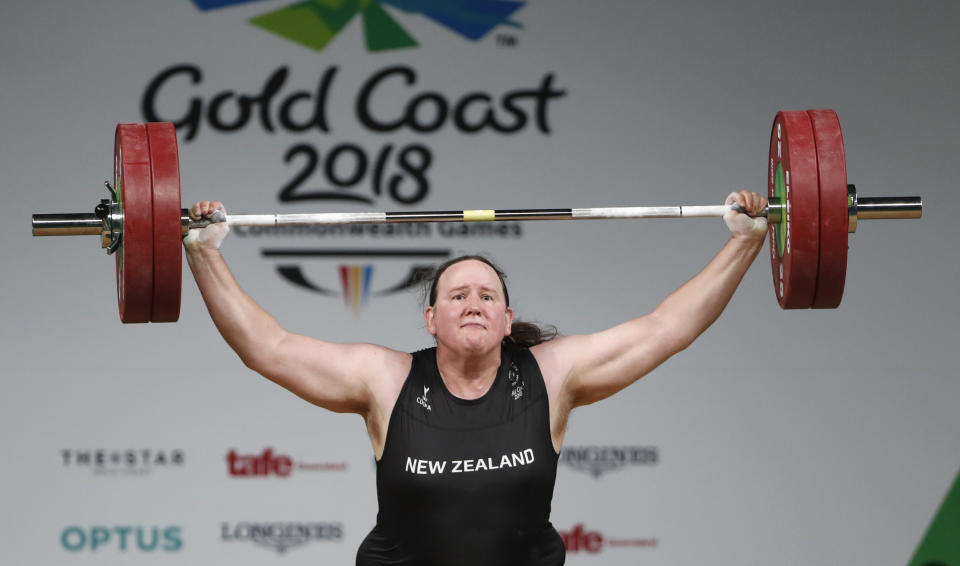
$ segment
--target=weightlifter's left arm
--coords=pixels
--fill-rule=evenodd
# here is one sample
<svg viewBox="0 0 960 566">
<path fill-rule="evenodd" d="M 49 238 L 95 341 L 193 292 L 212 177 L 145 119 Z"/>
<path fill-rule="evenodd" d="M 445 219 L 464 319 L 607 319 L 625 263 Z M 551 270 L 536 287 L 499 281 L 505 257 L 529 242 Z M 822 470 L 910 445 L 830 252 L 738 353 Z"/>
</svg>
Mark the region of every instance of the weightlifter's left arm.
<svg viewBox="0 0 960 566">
<path fill-rule="evenodd" d="M 731 211 L 724 218 L 731 230 L 731 239 L 702 271 L 663 300 L 653 312 L 603 331 L 588 335 L 566 336 L 530 348 L 540 364 L 551 396 L 552 412 L 561 415 L 578 406 L 589 404 L 607 397 L 628 386 L 678 352 L 686 348 L 719 317 L 748 269 L 762 248 L 767 230 L 766 220 Z M 729 195 L 727 203 L 735 202 L 752 213 L 758 213 L 766 204 L 766 199 L 755 193 L 743 191 Z"/>
</svg>

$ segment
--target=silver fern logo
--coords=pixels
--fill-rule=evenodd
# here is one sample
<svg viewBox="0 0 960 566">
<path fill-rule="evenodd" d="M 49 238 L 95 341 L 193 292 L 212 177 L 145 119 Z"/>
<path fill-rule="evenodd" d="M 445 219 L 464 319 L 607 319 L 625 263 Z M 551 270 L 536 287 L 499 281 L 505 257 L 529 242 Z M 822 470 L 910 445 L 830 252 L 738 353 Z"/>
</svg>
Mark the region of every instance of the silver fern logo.
<svg viewBox="0 0 960 566">
<path fill-rule="evenodd" d="M 520 399 L 523 395 L 526 383 L 521 379 L 519 370 L 515 363 L 512 363 L 508 373 L 508 380 L 510 384 L 510 393 L 515 401 Z"/>
</svg>

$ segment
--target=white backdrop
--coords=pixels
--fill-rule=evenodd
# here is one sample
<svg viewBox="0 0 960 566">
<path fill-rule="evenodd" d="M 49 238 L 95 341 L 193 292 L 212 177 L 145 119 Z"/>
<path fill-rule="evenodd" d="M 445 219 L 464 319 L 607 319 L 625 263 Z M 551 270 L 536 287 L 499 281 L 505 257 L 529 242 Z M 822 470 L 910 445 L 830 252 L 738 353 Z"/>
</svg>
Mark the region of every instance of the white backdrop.
<svg viewBox="0 0 960 566">
<path fill-rule="evenodd" d="M 820 3 L 572 1 L 531 0 L 475 42 L 421 14 L 382 4 L 419 46 L 371 53 L 358 15 L 319 52 L 247 21 L 292 4 L 267 0 L 202 11 L 190 0 L 82 2 L 3 2 L 0 6 L 0 165 L 4 174 L 1 421 L 4 454 L 0 541 L 4 563 L 350 564 L 376 513 L 373 458 L 361 419 L 318 410 L 248 371 L 219 339 L 186 269 L 180 323 L 122 326 L 116 317 L 113 258 L 105 257 L 95 237 L 32 239 L 26 225 L 31 212 L 88 212 L 107 192 L 116 122 L 183 119 L 194 102 L 204 110 L 191 140 L 187 123 L 179 128 L 183 200 L 222 198 L 231 212 L 363 211 L 719 203 L 735 187 L 763 191 L 770 123 L 779 109 L 834 108 L 844 128 L 849 177 L 863 196 L 923 195 L 922 221 L 862 223 L 851 239 L 845 299 L 837 311 L 782 311 L 776 306 L 764 251 L 719 322 L 688 350 L 615 398 L 573 413 L 555 491 L 553 524 L 568 537 L 568 564 L 905 564 L 960 466 L 958 323 L 955 173 L 960 80 L 960 5 L 953 1 Z M 371 341 L 407 351 L 429 345 L 416 291 L 376 295 L 402 280 L 412 266 L 436 263 L 438 255 L 482 251 L 506 268 L 512 300 L 521 317 L 554 323 L 566 334 L 596 331 L 647 311 L 708 261 L 727 235 L 719 220 L 513 224 L 500 233 L 462 235 L 432 227 L 424 234 L 231 234 L 223 253 L 247 291 L 292 330 L 336 341 Z M 364 84 L 391 66 L 408 69 L 413 85 L 392 74 L 374 88 L 369 110 L 382 122 L 395 118 L 419 94 L 455 104 L 469 94 L 486 93 L 503 124 L 526 117 L 516 133 L 463 132 L 449 119 L 435 131 L 372 131 L 357 115 Z M 231 476 L 228 457 L 263 456 L 291 464 L 289 476 Z M 370 201 L 322 200 L 280 202 L 281 189 L 307 168 L 315 152 L 318 165 L 295 191 L 362 196 Z M 339 280 L 339 266 L 372 266 L 372 295 L 356 304 Z M 257 97 L 282 68 L 287 74 L 269 104 L 253 102 L 245 124 L 238 96 Z M 353 250 L 347 257 L 273 257 L 264 253 L 274 249 Z M 284 101 L 294 122 L 309 122 L 318 103 L 327 126 L 292 132 L 281 124 Z M 179 66 L 196 69 L 163 81 L 146 116 L 144 93 L 161 72 Z M 612 460 L 627 454 L 627 465 L 594 473 L 569 458 Z M 293 285 L 277 267 L 294 268 L 329 296 Z M 348 178 L 364 157 L 367 169 L 352 188 L 335 188 L 329 178 Z M 546 80 L 552 97 L 516 97 L 513 112 L 500 98 L 509 93 L 544 90 Z M 369 257 L 379 249 L 411 252 L 418 257 Z M 387 184 L 394 174 L 403 177 L 398 200 Z M 421 169 L 428 192 L 414 201 Z M 326 76 L 329 82 L 320 103 L 315 91 Z M 210 116 L 236 129 L 217 131 Z M 381 157 L 381 192 L 373 189 Z M 318 23 L 297 18 L 313 34 Z"/>
</svg>

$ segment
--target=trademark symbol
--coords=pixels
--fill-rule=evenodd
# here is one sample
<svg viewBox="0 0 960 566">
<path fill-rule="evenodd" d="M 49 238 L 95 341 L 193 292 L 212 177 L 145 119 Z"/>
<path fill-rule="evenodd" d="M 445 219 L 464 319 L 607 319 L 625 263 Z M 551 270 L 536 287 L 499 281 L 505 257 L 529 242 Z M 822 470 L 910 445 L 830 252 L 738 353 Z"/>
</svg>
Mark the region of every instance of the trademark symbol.
<svg viewBox="0 0 960 566">
<path fill-rule="evenodd" d="M 498 34 L 496 37 L 496 43 L 498 47 L 516 47 L 518 42 L 517 37 L 513 35 L 503 34 Z"/>
</svg>

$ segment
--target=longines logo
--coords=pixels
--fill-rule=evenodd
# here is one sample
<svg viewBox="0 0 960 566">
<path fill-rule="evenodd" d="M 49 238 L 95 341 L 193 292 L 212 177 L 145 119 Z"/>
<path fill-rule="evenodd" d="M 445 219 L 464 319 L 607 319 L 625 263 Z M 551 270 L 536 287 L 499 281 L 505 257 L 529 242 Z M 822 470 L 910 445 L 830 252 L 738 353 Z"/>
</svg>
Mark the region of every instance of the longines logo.
<svg viewBox="0 0 960 566">
<path fill-rule="evenodd" d="M 288 477 L 295 471 L 315 472 L 322 471 L 345 471 L 348 463 L 335 461 L 327 462 L 312 462 L 296 461 L 288 455 L 274 453 L 273 448 L 266 448 L 258 455 L 242 455 L 231 449 L 227 454 L 226 459 L 228 467 L 228 475 L 235 477 L 263 477 L 274 476 L 282 478 Z"/>
<path fill-rule="evenodd" d="M 182 468 L 185 464 L 185 457 L 183 449 L 131 449 L 114 450 L 104 449 L 64 449 L 60 451 L 62 463 L 65 468 L 77 468 L 91 471 L 94 475 L 103 476 L 128 475 L 133 476 L 146 475 L 157 469 Z"/>
<path fill-rule="evenodd" d="M 221 526 L 221 538 L 223 542 L 240 541 L 248 541 L 274 550 L 279 554 L 283 554 L 290 548 L 301 546 L 311 542 L 326 541 L 341 541 L 343 537 L 343 527 L 341 523 L 311 522 L 240 522 L 233 525 L 224 521 Z"/>
<path fill-rule="evenodd" d="M 571 446 L 563 448 L 559 463 L 570 467 L 575 470 L 590 474 L 593 478 L 598 478 L 605 473 L 623 468 L 627 466 L 649 466 L 656 465 L 659 460 L 658 447 L 650 446 Z"/>
</svg>

